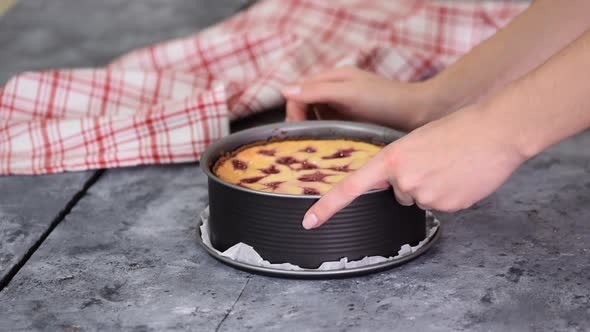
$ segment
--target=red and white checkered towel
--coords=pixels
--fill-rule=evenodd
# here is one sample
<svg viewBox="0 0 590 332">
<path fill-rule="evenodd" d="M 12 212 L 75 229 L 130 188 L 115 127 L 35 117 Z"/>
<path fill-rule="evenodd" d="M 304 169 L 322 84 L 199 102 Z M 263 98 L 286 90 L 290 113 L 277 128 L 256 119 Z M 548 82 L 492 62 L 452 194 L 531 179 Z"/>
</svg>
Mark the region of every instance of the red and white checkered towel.
<svg viewBox="0 0 590 332">
<path fill-rule="evenodd" d="M 0 174 L 35 174 L 148 164 L 183 162 L 197 160 L 207 145 L 228 133 L 228 122 L 283 103 L 280 88 L 311 74 L 340 65 L 354 65 L 394 79 L 411 82 L 432 75 L 493 33 L 526 7 L 526 3 L 487 1 L 346 0 L 334 1 L 306 0 L 275 0 L 260 2 L 248 10 L 193 36 L 163 43 L 129 53 L 103 68 L 94 68 L 23 73 L 9 80 L 0 91 Z"/>
</svg>

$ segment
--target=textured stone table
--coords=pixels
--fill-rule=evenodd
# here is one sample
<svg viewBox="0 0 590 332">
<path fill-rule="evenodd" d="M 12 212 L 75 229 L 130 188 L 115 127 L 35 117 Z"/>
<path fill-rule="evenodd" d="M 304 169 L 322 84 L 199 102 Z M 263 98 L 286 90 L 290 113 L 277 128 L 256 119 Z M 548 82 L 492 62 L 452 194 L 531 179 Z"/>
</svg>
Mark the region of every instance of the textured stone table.
<svg viewBox="0 0 590 332">
<path fill-rule="evenodd" d="M 133 331 L 186 330 L 206 331 L 261 330 L 414 330 L 418 331 L 459 330 L 503 331 L 544 330 L 590 330 L 590 133 L 584 133 L 555 147 L 527 163 L 495 194 L 466 212 L 441 216 L 445 227 L 442 240 L 425 255 L 397 269 L 360 278 L 316 281 L 286 280 L 253 275 L 224 266 L 205 254 L 196 242 L 197 215 L 207 204 L 206 178 L 196 164 L 132 168 L 37 177 L 0 177 L 0 277 L 4 281 L 0 293 L 0 330 L 129 330 Z M 235 12 L 240 4 L 235 1 L 55 0 L 49 2 L 22 0 L 0 22 L 0 82 L 4 82 L 10 75 L 21 70 L 62 66 L 99 65 L 129 49 L 166 38 L 185 35 Z M 278 119 L 281 114 L 271 113 L 235 125 L 234 130 Z"/>
</svg>

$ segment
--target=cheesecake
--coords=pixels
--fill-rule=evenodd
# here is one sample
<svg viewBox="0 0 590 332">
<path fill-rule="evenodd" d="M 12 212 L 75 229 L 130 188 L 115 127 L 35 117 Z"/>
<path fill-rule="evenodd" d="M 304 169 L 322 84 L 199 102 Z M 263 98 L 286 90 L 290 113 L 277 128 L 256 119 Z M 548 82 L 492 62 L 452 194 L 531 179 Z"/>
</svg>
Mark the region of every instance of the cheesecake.
<svg viewBox="0 0 590 332">
<path fill-rule="evenodd" d="M 358 169 L 381 150 L 382 145 L 347 139 L 288 139 L 252 144 L 238 149 L 219 159 L 213 169 L 216 176 L 226 182 L 254 190 L 268 192 L 297 195 L 321 195 L 325 193 L 336 183 L 340 181 L 352 172 Z"/>
</svg>

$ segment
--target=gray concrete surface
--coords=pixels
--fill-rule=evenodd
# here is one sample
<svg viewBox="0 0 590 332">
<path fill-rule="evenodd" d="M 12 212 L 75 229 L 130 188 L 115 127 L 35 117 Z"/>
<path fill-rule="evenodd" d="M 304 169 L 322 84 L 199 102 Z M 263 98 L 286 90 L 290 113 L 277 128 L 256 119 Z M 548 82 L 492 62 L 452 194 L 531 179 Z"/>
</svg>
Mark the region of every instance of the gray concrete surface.
<svg viewBox="0 0 590 332">
<path fill-rule="evenodd" d="M 0 321 L 0 330 L 13 328 L 22 329 L 38 328 L 53 331 L 78 326 L 84 329 L 140 329 L 144 326 L 156 329 L 187 329 L 199 326 L 204 331 L 213 330 L 229 309 L 247 280 L 245 273 L 236 273 L 210 260 L 195 242 L 196 226 L 195 212 L 207 205 L 206 180 L 195 165 L 165 167 L 149 167 L 108 172 L 88 193 L 50 236 L 5 291 L 0 294 L 0 311 L 6 317 Z"/>
<path fill-rule="evenodd" d="M 186 36 L 233 13 L 243 4 L 246 0 L 217 0 L 213 1 L 201 0 L 169 0 L 165 1 L 153 0 L 54 0 L 50 1 L 36 0 L 19 0 L 17 4 L 0 19 L 0 83 L 16 73 L 28 70 L 68 67 L 95 66 L 106 64 L 116 57 L 136 48 L 167 39 Z"/>
<path fill-rule="evenodd" d="M 91 177 L 92 173 L 88 172 L 83 172 L 72 174 L 62 174 L 54 176 L 24 177 L 0 177 L 0 289 L 17 265 L 24 259 L 27 254 L 51 227 L 52 223 L 56 222 L 61 218 L 60 214 L 66 212 L 68 204 L 82 189 L 86 181 Z"/>
<path fill-rule="evenodd" d="M 104 64 L 126 51 L 158 41 L 186 35 L 215 22 L 235 12 L 245 1 L 171 1 L 164 3 L 156 1 L 79 1 L 65 0 L 48 2 L 44 1 L 26 0 L 20 2 L 0 18 L 0 84 L 4 83 L 13 75 L 22 71 L 60 67 L 94 66 Z M 26 259 L 35 247 L 68 210 L 68 203 L 72 203 L 95 172 L 79 173 L 37 177 L 0 177 L 0 290 L 10 278 L 12 274 Z"/>
<path fill-rule="evenodd" d="M 22 0 L 0 18 L 0 84 L 6 82 L 12 75 L 23 71 L 61 67 L 98 66 L 109 62 L 115 57 L 132 49 L 162 40 L 186 35 L 211 24 L 233 13 L 245 1 L 189 1 L 177 0 L 164 2 L 154 1 L 120 1 L 116 0 L 98 1 L 80 1 L 74 0 L 46 1 Z M 95 172 L 64 174 L 33 179 L 25 177 L 0 177 L 0 284 L 48 229 L 75 194 L 81 190 L 85 181 Z"/>
<path fill-rule="evenodd" d="M 308 281 L 275 279 L 243 273 L 221 264 L 206 255 L 196 244 L 197 213 L 207 204 L 206 179 L 195 164 L 108 170 L 46 239 L 0 295 L 0 330 L 86 331 L 101 330 L 155 331 L 164 330 L 230 331 L 239 330 L 331 331 L 402 330 L 431 331 L 449 330 L 504 331 L 590 331 L 590 153 L 590 131 L 566 141 L 527 163 L 495 194 L 468 211 L 442 217 L 445 227 L 442 240 L 425 255 L 399 268 L 366 277 L 340 280 Z M 170 36 L 181 35 L 230 13 L 231 2 L 173 0 L 171 4 L 140 0 L 99 2 L 54 0 L 58 10 L 40 1 L 23 0 L 0 21 L 0 69 L 4 78 L 11 72 L 48 66 L 100 64 L 129 48 Z M 15 216 L 15 225 L 32 223 L 31 209 L 42 215 L 42 201 L 29 202 L 43 188 L 55 186 L 44 197 L 48 205 L 67 198 L 67 190 L 59 191 L 59 178 L 69 176 L 75 192 L 75 174 L 32 179 L 24 177 L 0 178 L 0 211 Z M 62 43 L 20 63 L 17 55 L 38 46 L 8 38 L 27 38 L 30 32 L 53 36 L 49 44 Z M 237 129 L 276 119 L 277 113 L 256 118 L 233 126 Z M 205 3 L 223 7 L 206 14 L 197 12 Z M 20 191 L 9 201 L 2 190 Z M 73 17 L 82 10 L 90 16 L 83 20 Z M 172 14 L 164 14 L 172 4 L 179 8 Z M 179 18 L 173 24 L 167 15 Z M 111 17 L 109 8 L 119 11 Z"/>
<path fill-rule="evenodd" d="M 590 208 L 590 179 L 585 179 L 590 166 L 589 133 L 566 142 L 525 165 L 499 192 L 472 209 L 458 214 L 442 216 L 445 226 L 443 238 L 430 252 L 413 262 L 390 271 L 366 277 L 342 280 L 312 281 L 283 280 L 251 275 L 222 265 L 205 254 L 195 242 L 197 214 L 206 204 L 206 179 L 196 165 L 139 168 L 108 171 L 54 231 L 0 296 L 0 330 L 10 328 L 50 330 L 62 329 L 213 330 L 221 324 L 220 330 L 358 330 L 444 330 L 513 331 L 534 330 L 583 331 L 590 328 L 590 247 Z"/>
</svg>

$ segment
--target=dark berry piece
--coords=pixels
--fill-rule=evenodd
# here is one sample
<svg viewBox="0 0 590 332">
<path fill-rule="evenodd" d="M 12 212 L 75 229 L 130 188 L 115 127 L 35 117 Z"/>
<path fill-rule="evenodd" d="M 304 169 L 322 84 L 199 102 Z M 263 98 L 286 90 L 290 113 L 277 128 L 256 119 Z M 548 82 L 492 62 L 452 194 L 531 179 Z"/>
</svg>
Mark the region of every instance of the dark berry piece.
<svg viewBox="0 0 590 332">
<path fill-rule="evenodd" d="M 275 150 L 259 150 L 258 153 L 259 154 L 267 156 L 274 156 L 276 152 Z"/>
<path fill-rule="evenodd" d="M 273 181 L 275 182 L 265 183 L 264 184 L 265 186 L 271 188 L 272 190 L 276 190 L 284 181 Z"/>
<path fill-rule="evenodd" d="M 353 152 L 358 151 L 352 148 L 348 148 L 350 149 L 342 149 L 337 151 L 333 154 L 332 155 L 323 157 L 322 159 L 334 159 L 350 157 Z"/>
<path fill-rule="evenodd" d="M 318 166 L 305 160 L 305 161 L 302 162 L 300 170 L 306 170 L 317 169 L 318 167 Z"/>
<path fill-rule="evenodd" d="M 303 194 L 308 195 L 319 195 L 320 193 L 317 189 L 313 188 L 305 187 L 303 189 Z"/>
<path fill-rule="evenodd" d="M 313 173 L 300 176 L 298 179 L 299 180 L 303 182 L 324 182 L 324 178 L 331 175 L 332 174 L 326 174 L 318 171 L 318 172 Z"/>
<path fill-rule="evenodd" d="M 276 160 L 277 163 L 280 164 L 286 165 L 288 166 L 297 163 L 301 162 L 300 161 L 293 157 L 289 156 L 284 156 L 286 157 L 281 157 Z"/>
<path fill-rule="evenodd" d="M 237 159 L 233 159 L 232 162 L 232 166 L 233 164 L 234 169 L 245 170 L 248 168 L 248 164 L 243 161 Z"/>
<path fill-rule="evenodd" d="M 273 174 L 277 174 L 281 172 L 274 164 L 266 168 L 260 169 L 261 172 L 268 175 Z"/>
<path fill-rule="evenodd" d="M 313 153 L 318 151 L 314 148 L 310 146 L 307 147 L 301 150 L 299 150 L 300 152 Z"/>
<path fill-rule="evenodd" d="M 259 177 L 254 177 L 241 179 L 240 183 L 245 183 L 250 184 L 255 183 L 259 181 L 265 177 L 266 176 L 257 176 Z"/>
<path fill-rule="evenodd" d="M 343 166 L 334 166 L 327 168 L 334 171 L 343 172 L 349 172 L 351 171 L 348 164 Z"/>
</svg>

